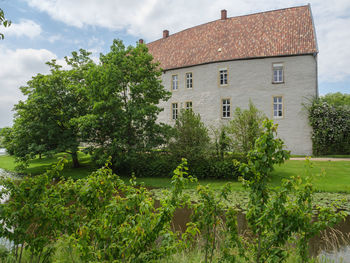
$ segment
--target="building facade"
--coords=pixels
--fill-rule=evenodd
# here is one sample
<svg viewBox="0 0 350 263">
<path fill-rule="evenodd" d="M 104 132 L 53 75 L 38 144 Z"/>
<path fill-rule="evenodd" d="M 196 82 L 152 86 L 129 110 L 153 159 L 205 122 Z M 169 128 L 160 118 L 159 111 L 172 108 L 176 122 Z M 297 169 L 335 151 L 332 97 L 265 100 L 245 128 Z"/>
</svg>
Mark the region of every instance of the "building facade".
<svg viewBox="0 0 350 263">
<path fill-rule="evenodd" d="M 163 33 L 163 38 L 148 44 L 150 52 L 163 68 L 162 82 L 166 89 L 173 93 L 169 101 L 159 104 L 165 110 L 159 114 L 159 121 L 170 124 L 174 124 L 181 109 L 191 109 L 195 112 L 200 114 L 203 122 L 208 126 L 218 127 L 228 122 L 232 117 L 236 107 L 247 108 L 250 101 L 268 117 L 278 124 L 278 136 L 283 139 L 288 149 L 294 154 L 312 154 L 311 128 L 308 123 L 307 112 L 304 105 L 318 94 L 317 85 L 317 44 L 310 6 L 302 6 L 237 17 L 227 18 L 225 9 L 221 13 L 221 19 L 185 30 L 170 36 L 166 29 Z"/>
</svg>

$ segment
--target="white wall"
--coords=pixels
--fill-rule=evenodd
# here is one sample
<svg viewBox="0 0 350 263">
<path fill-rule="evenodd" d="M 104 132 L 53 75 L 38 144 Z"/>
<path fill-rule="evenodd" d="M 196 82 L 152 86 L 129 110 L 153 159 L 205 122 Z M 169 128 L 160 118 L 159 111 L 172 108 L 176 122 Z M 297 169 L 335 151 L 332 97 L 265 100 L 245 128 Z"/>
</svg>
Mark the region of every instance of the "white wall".
<svg viewBox="0 0 350 263">
<path fill-rule="evenodd" d="M 278 136 L 283 139 L 288 149 L 294 154 L 312 154 L 311 128 L 308 124 L 307 113 L 302 104 L 306 102 L 317 94 L 316 86 L 317 74 L 316 68 L 317 64 L 315 57 L 311 55 L 299 56 L 256 59 L 214 63 L 167 71 L 162 75 L 163 85 L 171 92 L 171 78 L 172 74 L 178 74 L 179 86 L 178 91 L 172 91 L 172 97 L 166 102 L 159 104 L 165 110 L 159 114 L 159 121 L 174 125 L 172 118 L 171 104 L 177 102 L 185 108 L 185 101 L 192 101 L 194 112 L 200 113 L 202 120 L 207 125 L 213 125 L 217 126 L 229 120 L 221 118 L 221 100 L 226 97 L 231 99 L 231 117 L 235 107 L 247 108 L 250 98 L 258 109 L 263 111 L 269 118 L 273 119 L 272 102 L 274 96 L 283 96 L 284 104 L 284 118 L 274 120 L 278 125 Z M 272 63 L 284 63 L 284 84 L 272 84 Z M 219 87 L 219 70 L 223 68 L 228 68 L 228 85 L 224 87 Z M 193 72 L 193 89 L 186 89 L 185 72 Z"/>
</svg>

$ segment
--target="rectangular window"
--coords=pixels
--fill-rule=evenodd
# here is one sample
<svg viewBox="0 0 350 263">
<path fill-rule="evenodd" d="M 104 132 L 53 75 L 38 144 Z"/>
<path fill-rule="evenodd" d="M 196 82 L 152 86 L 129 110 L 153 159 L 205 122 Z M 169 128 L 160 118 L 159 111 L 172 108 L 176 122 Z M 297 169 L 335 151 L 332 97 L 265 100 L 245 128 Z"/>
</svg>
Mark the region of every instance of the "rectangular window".
<svg viewBox="0 0 350 263">
<path fill-rule="evenodd" d="M 276 118 L 282 118 L 283 116 L 283 100 L 281 96 L 276 96 L 278 97 L 273 97 L 273 117 Z"/>
<path fill-rule="evenodd" d="M 192 110 L 192 101 L 187 101 L 186 104 L 186 110 Z"/>
<path fill-rule="evenodd" d="M 225 118 L 230 118 L 230 99 L 223 99 L 222 102 L 222 117 Z"/>
<path fill-rule="evenodd" d="M 282 83 L 284 82 L 283 77 L 283 64 L 279 63 L 281 64 L 273 64 L 273 83 Z"/>
<path fill-rule="evenodd" d="M 178 75 L 172 75 L 172 90 L 177 90 L 178 88 Z"/>
<path fill-rule="evenodd" d="M 219 71 L 220 85 L 227 85 L 228 83 L 227 74 L 228 76 L 227 71 L 227 69 L 222 69 Z"/>
<path fill-rule="evenodd" d="M 172 103 L 172 119 L 175 120 L 178 118 L 178 103 Z"/>
<path fill-rule="evenodd" d="M 192 73 L 186 73 L 186 86 L 188 89 L 192 89 L 193 86 Z"/>
</svg>

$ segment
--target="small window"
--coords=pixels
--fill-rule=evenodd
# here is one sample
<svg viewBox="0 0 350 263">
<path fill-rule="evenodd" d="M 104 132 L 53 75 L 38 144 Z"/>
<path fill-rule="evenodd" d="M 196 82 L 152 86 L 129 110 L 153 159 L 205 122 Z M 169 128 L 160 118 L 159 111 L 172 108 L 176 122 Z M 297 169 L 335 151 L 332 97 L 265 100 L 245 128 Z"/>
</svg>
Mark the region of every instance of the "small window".
<svg viewBox="0 0 350 263">
<path fill-rule="evenodd" d="M 230 118 L 230 99 L 223 99 L 222 102 L 222 117 L 225 118 Z"/>
<path fill-rule="evenodd" d="M 226 85 L 228 84 L 227 75 L 227 69 L 222 69 L 219 71 L 220 77 L 219 75 L 220 81 L 220 85 Z"/>
<path fill-rule="evenodd" d="M 178 88 L 178 75 L 172 75 L 172 90 L 177 90 Z"/>
<path fill-rule="evenodd" d="M 278 97 L 273 97 L 273 117 L 276 118 L 282 118 L 283 116 L 283 98 L 280 96 L 276 96 Z"/>
<path fill-rule="evenodd" d="M 172 103 L 172 119 L 175 120 L 178 118 L 178 103 Z"/>
<path fill-rule="evenodd" d="M 186 110 L 192 110 L 192 101 L 187 101 L 186 104 Z"/>
<path fill-rule="evenodd" d="M 186 86 L 188 89 L 192 89 L 193 86 L 192 73 L 186 73 Z"/>
<path fill-rule="evenodd" d="M 284 82 L 283 77 L 283 64 L 273 64 L 273 83 L 282 83 Z"/>
</svg>

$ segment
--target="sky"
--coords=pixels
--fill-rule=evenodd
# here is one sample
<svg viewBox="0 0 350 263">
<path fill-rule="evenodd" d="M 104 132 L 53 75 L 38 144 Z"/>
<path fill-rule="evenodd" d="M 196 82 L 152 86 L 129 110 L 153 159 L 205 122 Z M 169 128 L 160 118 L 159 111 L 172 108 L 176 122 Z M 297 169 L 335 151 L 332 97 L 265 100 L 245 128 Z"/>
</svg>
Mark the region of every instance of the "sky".
<svg viewBox="0 0 350 263">
<path fill-rule="evenodd" d="M 108 52 L 113 39 L 121 39 L 125 45 L 134 45 L 141 38 L 148 42 L 161 38 L 163 29 L 168 29 L 171 34 L 200 24 L 219 19 L 221 9 L 226 9 L 229 17 L 289 7 L 304 5 L 310 3 L 315 24 L 319 51 L 318 61 L 319 85 L 319 91 L 321 95 L 332 92 L 350 93 L 350 0 L 311 0 L 307 2 L 296 0 L 158 0 L 6 0 L 0 0 L 0 7 L 4 12 L 6 18 L 12 21 L 12 25 L 8 28 L 0 27 L 0 31 L 5 35 L 5 39 L 0 41 L 0 128 L 12 125 L 13 113 L 12 108 L 20 100 L 26 99 L 22 96 L 19 88 L 38 73 L 44 74 L 48 73 L 48 66 L 44 63 L 56 58 L 59 63 L 64 62 L 64 57 L 82 48 L 92 52 L 93 58 L 97 61 L 100 53 L 104 54 Z"/>
</svg>

